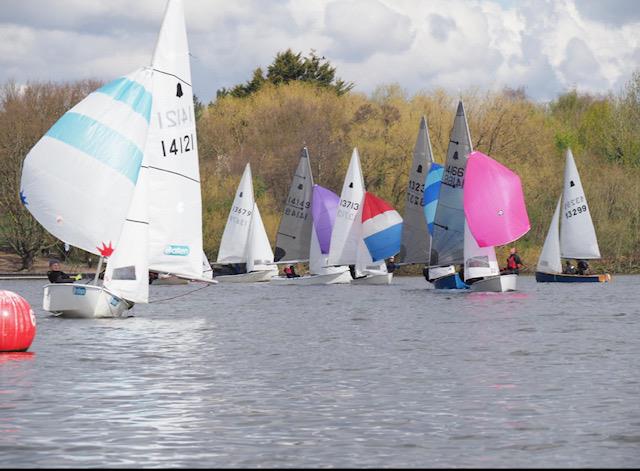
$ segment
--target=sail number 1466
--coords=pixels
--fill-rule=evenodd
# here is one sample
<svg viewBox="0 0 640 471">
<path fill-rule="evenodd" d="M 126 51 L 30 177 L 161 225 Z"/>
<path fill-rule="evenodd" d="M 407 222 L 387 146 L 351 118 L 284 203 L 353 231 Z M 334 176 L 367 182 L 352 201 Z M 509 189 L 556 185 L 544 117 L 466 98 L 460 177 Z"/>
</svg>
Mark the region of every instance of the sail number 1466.
<svg viewBox="0 0 640 471">
<path fill-rule="evenodd" d="M 186 135 L 182 137 L 176 138 L 169 141 L 162 140 L 161 143 L 163 156 L 167 157 L 172 154 L 175 156 L 179 154 L 185 153 L 193 150 L 194 145 L 193 134 L 189 135 Z"/>
</svg>

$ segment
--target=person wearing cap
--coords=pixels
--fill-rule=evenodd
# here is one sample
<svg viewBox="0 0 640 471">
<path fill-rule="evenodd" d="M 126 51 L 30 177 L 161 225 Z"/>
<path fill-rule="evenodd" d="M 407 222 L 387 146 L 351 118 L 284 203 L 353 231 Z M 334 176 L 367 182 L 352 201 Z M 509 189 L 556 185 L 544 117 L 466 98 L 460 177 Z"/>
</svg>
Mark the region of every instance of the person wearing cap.
<svg viewBox="0 0 640 471">
<path fill-rule="evenodd" d="M 73 275 L 66 274 L 65 272 L 61 271 L 60 263 L 57 259 L 53 259 L 49 261 L 49 267 L 50 269 L 47 273 L 48 278 L 51 283 L 72 283 L 81 279 L 82 275 L 81 274 Z"/>
</svg>

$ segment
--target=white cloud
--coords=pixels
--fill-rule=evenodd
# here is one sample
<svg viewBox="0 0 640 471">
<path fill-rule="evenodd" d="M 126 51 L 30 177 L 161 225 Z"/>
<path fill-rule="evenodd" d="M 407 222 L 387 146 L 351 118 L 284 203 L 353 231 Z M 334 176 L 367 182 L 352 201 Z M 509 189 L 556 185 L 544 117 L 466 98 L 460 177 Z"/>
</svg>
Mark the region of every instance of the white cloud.
<svg viewBox="0 0 640 471">
<path fill-rule="evenodd" d="M 262 0 L 184 0 L 191 49 L 194 91 L 203 100 L 213 99 L 216 90 L 247 81 L 256 67 L 266 69 L 277 53 L 289 48 L 307 55 L 312 48 L 331 62 L 341 79 L 356 82 L 356 91 L 371 92 L 378 85 L 397 82 L 410 93 L 442 86 L 454 93 L 470 88 L 491 89 L 523 86 L 534 99 L 547 100 L 573 86 L 588 92 L 603 93 L 622 86 L 638 66 L 640 0 L 535 0 L 530 2 L 510 0 Z M 0 14 L 0 82 L 13 78 L 20 82 L 31 80 L 71 80 L 85 78 L 112 79 L 150 61 L 165 5 L 159 0 L 4 0 Z"/>
<path fill-rule="evenodd" d="M 415 34 L 411 29 L 411 23 L 409 18 L 377 0 L 339 0 L 328 3 L 325 10 L 325 33 L 331 40 L 332 44 L 328 52 L 337 58 L 350 62 L 357 62 L 365 60 L 377 53 L 389 53 L 400 54 L 408 50 L 413 40 Z"/>
</svg>

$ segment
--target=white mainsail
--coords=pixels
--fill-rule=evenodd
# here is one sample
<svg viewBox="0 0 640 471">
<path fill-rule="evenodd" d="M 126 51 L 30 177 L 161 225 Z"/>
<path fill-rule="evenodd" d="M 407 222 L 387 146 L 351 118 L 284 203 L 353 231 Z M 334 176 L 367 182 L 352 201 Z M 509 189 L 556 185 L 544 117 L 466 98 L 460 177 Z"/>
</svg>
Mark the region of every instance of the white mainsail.
<svg viewBox="0 0 640 471">
<path fill-rule="evenodd" d="M 537 266 L 537 270 L 544 273 L 562 273 L 562 268 L 560 250 L 559 225 L 559 219 L 562 197 L 560 197 L 556 206 L 551 223 L 540 254 Z"/>
<path fill-rule="evenodd" d="M 149 269 L 198 279 L 202 277 L 202 232 L 200 179 L 189 53 L 182 1 L 172 1 L 168 3 L 152 62 L 153 73 L 153 103 L 149 133 L 145 150 L 145 166 L 148 171 L 148 201 L 150 256 Z"/>
<path fill-rule="evenodd" d="M 309 250 L 311 239 L 312 226 L 311 205 L 313 189 L 313 180 L 308 151 L 305 146 L 301 153 L 299 162 L 293 177 L 284 207 L 276 238 L 275 261 L 280 262 L 295 263 L 309 260 Z"/>
<path fill-rule="evenodd" d="M 89 95 L 61 117 L 30 151 L 24 160 L 20 195 L 24 205 L 45 229 L 62 241 L 97 255 L 109 255 L 117 249 L 124 222 L 129 210 L 142 163 L 152 104 L 151 85 L 151 70 L 139 69 L 131 74 L 114 80 Z"/>
<path fill-rule="evenodd" d="M 460 101 L 457 110 L 447 152 L 447 156 L 435 216 L 430 265 L 435 266 L 464 263 L 464 231 L 465 219 L 463 203 L 463 188 L 467 157 L 472 150 L 471 140 L 464 108 L 462 101 Z"/>
<path fill-rule="evenodd" d="M 237 190 L 222 237 L 217 259 L 217 263 L 221 264 L 236 263 L 246 263 L 246 250 L 254 204 L 254 199 L 251 170 L 249 162 L 247 163 Z"/>
<path fill-rule="evenodd" d="M 246 271 L 249 272 L 259 270 L 266 270 L 277 269 L 273 262 L 274 256 L 258 207 L 257 203 L 254 203 L 246 249 Z"/>
<path fill-rule="evenodd" d="M 566 153 L 566 161 L 564 173 L 564 184 L 562 200 L 562 222 L 560 226 L 560 250 L 562 258 L 588 259 L 600 259 L 600 253 L 594 228 L 586 198 L 571 150 L 569 148 Z"/>
<path fill-rule="evenodd" d="M 431 244 L 431 237 L 428 231 L 424 208 L 424 193 L 426 178 L 433 161 L 432 151 L 426 119 L 423 115 L 420 122 L 420 126 L 413 153 L 413 159 L 406 193 L 403 223 L 401 249 L 397 258 L 399 263 L 429 263 L 429 256 Z"/>
<path fill-rule="evenodd" d="M 346 176 L 344 181 L 339 204 L 331 237 L 329 257 L 329 264 L 335 266 L 356 264 L 359 248 L 362 244 L 362 225 L 361 221 L 362 205 L 365 191 L 358 151 L 354 148 Z"/>
</svg>

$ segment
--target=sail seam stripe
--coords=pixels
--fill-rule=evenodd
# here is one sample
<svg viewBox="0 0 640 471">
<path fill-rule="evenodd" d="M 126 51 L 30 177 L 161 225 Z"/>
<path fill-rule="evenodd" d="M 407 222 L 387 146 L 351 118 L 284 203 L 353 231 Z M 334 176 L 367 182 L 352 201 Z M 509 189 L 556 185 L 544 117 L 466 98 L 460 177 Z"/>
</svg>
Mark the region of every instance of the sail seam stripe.
<svg viewBox="0 0 640 471">
<path fill-rule="evenodd" d="M 140 115 L 149 123 L 150 119 L 152 103 L 152 96 L 141 84 L 123 77 L 122 77 L 105 85 L 95 92 L 100 93 L 108 96 L 114 100 L 122 102 L 126 104 L 135 112 Z"/>
<path fill-rule="evenodd" d="M 46 135 L 73 147 L 81 151 L 86 155 L 94 158 L 122 174 L 135 184 L 137 179 L 143 154 L 137 145 L 115 130 L 85 115 L 69 111 L 64 114 L 52 127 Z"/>
</svg>

